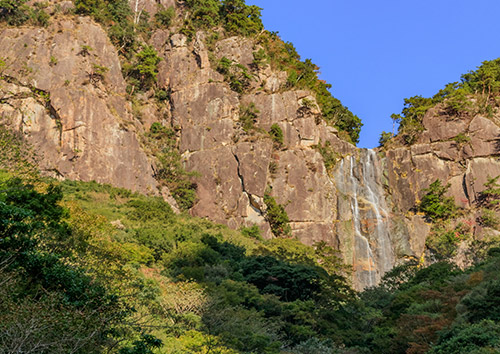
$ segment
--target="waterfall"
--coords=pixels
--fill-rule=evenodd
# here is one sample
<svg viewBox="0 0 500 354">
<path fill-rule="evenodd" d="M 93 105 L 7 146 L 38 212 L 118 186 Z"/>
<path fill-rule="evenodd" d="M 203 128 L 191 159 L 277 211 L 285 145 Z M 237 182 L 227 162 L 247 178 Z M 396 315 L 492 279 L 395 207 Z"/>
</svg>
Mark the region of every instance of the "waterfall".
<svg viewBox="0 0 500 354">
<path fill-rule="evenodd" d="M 358 290 L 378 284 L 383 274 L 392 268 L 394 262 L 394 258 L 390 236 L 390 221 L 383 189 L 380 182 L 376 153 L 372 150 L 362 149 L 358 162 L 355 156 L 346 157 L 342 160 L 335 172 L 335 180 L 339 194 L 338 203 L 338 209 L 340 225 L 337 229 L 340 242 L 345 245 L 343 251 L 350 256 L 354 269 L 353 283 Z"/>
</svg>

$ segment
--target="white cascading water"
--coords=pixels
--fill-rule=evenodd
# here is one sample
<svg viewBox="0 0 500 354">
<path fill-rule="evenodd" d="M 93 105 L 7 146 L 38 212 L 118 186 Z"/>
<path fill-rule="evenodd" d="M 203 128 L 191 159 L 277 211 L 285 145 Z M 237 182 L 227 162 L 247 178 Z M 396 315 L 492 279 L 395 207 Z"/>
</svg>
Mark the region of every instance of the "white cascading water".
<svg viewBox="0 0 500 354">
<path fill-rule="evenodd" d="M 352 191 L 352 197 L 351 206 L 353 218 L 353 222 L 355 231 L 355 258 L 357 255 L 357 251 L 361 254 L 365 253 L 362 257 L 358 257 L 358 264 L 361 266 L 355 269 L 357 278 L 360 282 L 368 287 L 374 286 L 377 281 L 376 275 L 375 260 L 368 239 L 361 234 L 361 220 L 359 212 L 358 191 L 359 184 L 358 184 L 353 172 L 355 161 L 353 156 L 350 157 L 350 179 Z"/>
<path fill-rule="evenodd" d="M 394 261 L 392 246 L 389 234 L 389 219 L 384 194 L 377 171 L 376 155 L 374 151 L 365 149 L 360 152 L 359 163 L 354 156 L 343 159 L 335 173 L 337 188 L 342 196 L 338 199 L 339 205 L 339 214 L 348 210 L 351 212 L 351 220 L 345 215 L 339 215 L 339 221 L 350 222 L 353 227 L 351 233 L 353 249 L 352 254 L 354 270 L 354 285 L 358 290 L 377 285 L 383 274 L 392 268 Z M 340 239 L 350 244 L 346 239 L 350 235 L 342 235 L 342 233 L 350 233 L 339 227 Z"/>
</svg>

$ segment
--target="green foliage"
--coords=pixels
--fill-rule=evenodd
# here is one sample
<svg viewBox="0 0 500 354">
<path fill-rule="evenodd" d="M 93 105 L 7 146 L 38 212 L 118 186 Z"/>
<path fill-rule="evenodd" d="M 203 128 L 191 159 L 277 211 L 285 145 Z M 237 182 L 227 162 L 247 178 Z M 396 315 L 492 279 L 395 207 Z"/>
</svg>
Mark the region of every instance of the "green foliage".
<svg viewBox="0 0 500 354">
<path fill-rule="evenodd" d="M 447 114 L 451 116 L 455 116 L 459 117 L 467 114 L 471 111 L 472 105 L 467 96 L 469 93 L 466 89 L 457 86 L 453 92 L 446 96 L 446 100 L 444 102 L 444 108 Z M 455 85 L 454 83 L 450 85 Z"/>
<path fill-rule="evenodd" d="M 33 334 L 26 343 L 49 343 L 50 352 L 59 353 L 71 352 L 75 343 L 81 345 L 82 354 L 112 351 L 128 353 L 216 351 L 221 353 L 252 352 L 278 353 L 285 347 L 292 347 L 312 337 L 325 342 L 332 332 L 332 320 L 349 292 L 345 279 L 338 274 L 336 253 L 326 245 L 318 245 L 315 250 L 296 241 L 283 239 L 270 241 L 257 251 L 258 227 L 245 229 L 243 235 L 219 225 L 185 216 L 176 216 L 162 199 L 145 196 L 93 182 L 89 183 L 66 181 L 59 186 L 40 187 L 46 192 L 40 192 L 16 180 L 2 186 L 0 196 L 0 294 L 3 300 L 0 304 L 0 344 L 9 349 L 26 333 L 12 328 L 25 328 Z M 153 125 L 151 136 L 174 135 L 160 125 Z M 4 260 L 8 260 L 9 274 L 5 277 Z M 40 324 L 36 329 L 30 324 Z M 7 286 L 3 279 L 9 279 Z"/>
<path fill-rule="evenodd" d="M 339 158 L 339 155 L 331 145 L 330 141 L 326 141 L 323 145 L 321 141 L 320 140 L 319 144 L 314 146 L 319 152 L 322 155 L 324 164 L 327 171 L 330 175 L 333 171 L 333 167 L 334 168 Z"/>
<path fill-rule="evenodd" d="M 477 69 L 461 76 L 461 82 L 454 82 L 448 84 L 431 98 L 425 98 L 421 96 L 415 96 L 404 100 L 404 107 L 402 113 L 398 115 L 393 114 L 391 118 L 396 121 L 400 122 L 398 133 L 406 144 L 411 144 L 415 143 L 418 137 L 423 130 L 422 120 L 426 112 L 440 103 L 443 110 L 451 119 L 458 118 L 479 112 L 485 113 L 491 116 L 498 103 L 493 99 L 500 91 L 500 59 L 496 59 L 491 61 L 485 61 Z"/>
<path fill-rule="evenodd" d="M 284 301 L 307 300 L 313 298 L 320 290 L 320 273 L 314 267 L 305 265 L 295 265 L 287 264 L 269 256 L 258 256 L 247 259 L 242 265 L 242 273 L 246 281 L 258 287 L 263 293 L 272 294 Z"/>
<path fill-rule="evenodd" d="M 340 101 L 332 96 L 329 90 L 331 86 L 318 78 L 318 68 L 310 59 L 302 60 L 291 42 L 284 42 L 274 33 L 266 32 L 259 37 L 260 43 L 265 49 L 267 59 L 275 69 L 287 71 L 288 75 L 287 83 L 289 87 L 294 87 L 308 89 L 314 92 L 323 117 L 327 123 L 335 126 L 341 131 L 345 132 L 344 137 L 348 140 L 354 143 L 358 142 L 362 124 L 360 119 L 356 116 L 346 107 L 342 105 Z"/>
<path fill-rule="evenodd" d="M 170 100 L 170 92 L 164 89 L 160 89 L 155 92 L 155 97 L 159 102 L 168 101 Z"/>
<path fill-rule="evenodd" d="M 13 131 L 2 125 L 0 125 L 0 168 L 8 171 L 17 176 L 22 176 L 26 179 L 30 178 L 34 178 L 38 176 L 38 170 L 36 166 L 36 157 L 32 148 L 23 138 L 22 134 Z"/>
<path fill-rule="evenodd" d="M 443 220 L 448 220 L 456 214 L 457 209 L 453 197 L 445 197 L 445 194 L 451 185 L 442 186 L 441 180 L 437 179 L 426 189 L 424 189 L 425 194 L 422 198 L 418 208 L 422 212 L 432 221 Z"/>
<path fill-rule="evenodd" d="M 140 23 L 136 25 L 133 20 L 132 11 L 127 0 L 115 0 L 111 1 L 103 0 L 74 0 L 75 6 L 75 12 L 78 14 L 92 16 L 98 22 L 106 26 L 108 30 L 108 34 L 114 45 L 118 48 L 120 53 L 127 57 L 131 57 L 137 46 L 137 31 L 143 30 Z"/>
<path fill-rule="evenodd" d="M 308 265 L 317 267 L 321 266 L 330 276 L 342 274 L 348 270 L 342 263 L 340 252 L 334 249 L 323 241 L 317 243 L 312 247 L 307 246 L 295 239 L 283 238 L 274 238 L 263 243 L 255 250 L 255 254 L 266 256 L 270 256 L 279 260 L 290 263 Z"/>
<path fill-rule="evenodd" d="M 295 346 L 293 348 L 289 353 L 294 354 L 335 354 L 339 352 L 330 341 L 322 341 L 317 338 L 312 338 L 302 342 Z"/>
<path fill-rule="evenodd" d="M 143 334 L 140 340 L 134 341 L 133 347 L 124 348 L 120 349 L 119 354 L 153 354 L 154 352 L 153 350 L 162 346 L 162 341 L 154 336 L 147 334 Z"/>
<path fill-rule="evenodd" d="M 6 21 L 10 25 L 14 26 L 18 26 L 23 24 L 28 21 L 29 17 L 28 12 L 29 8 L 25 4 L 27 0 L 0 0 L 0 21 Z"/>
<path fill-rule="evenodd" d="M 479 202 L 483 207 L 495 210 L 500 208 L 500 185 L 498 182 L 500 175 L 493 178 L 489 176 L 487 182 L 483 185 L 487 188 L 479 193 Z"/>
<path fill-rule="evenodd" d="M 33 7 L 26 5 L 27 0 L 0 0 L 0 22 L 5 21 L 10 25 L 14 26 L 18 26 L 29 23 L 33 25 L 45 27 L 48 25 L 50 17 L 43 9 L 43 3 L 35 3 Z"/>
<path fill-rule="evenodd" d="M 264 28 L 261 20 L 261 11 L 262 9 L 254 5 L 249 6 L 245 4 L 245 0 L 222 0 L 221 12 L 221 16 L 224 22 L 224 28 L 229 34 L 234 35 L 248 36 L 259 33 Z"/>
<path fill-rule="evenodd" d="M 120 353 L 186 352 L 215 351 L 222 353 L 251 352 L 265 353 L 346 352 L 460 352 L 461 348 L 476 350 L 498 350 L 499 279 L 500 253 L 493 248 L 486 259 L 471 269 L 463 271 L 442 261 L 425 268 L 413 260 L 386 273 L 380 286 L 369 289 L 359 296 L 350 289 L 343 275 L 346 271 L 337 251 L 323 242 L 310 247 L 287 237 L 258 242 L 258 227 L 245 229 L 242 234 L 204 220 L 175 215 L 163 200 L 95 183 L 65 181 L 59 186 L 41 183 L 36 189 L 18 180 L 2 183 L 0 190 L 0 325 L 0 346 L 13 349 L 21 338 L 27 338 L 22 349 L 28 352 L 37 343 L 46 344 L 49 352 L 68 353 L 80 344 L 82 353 L 113 351 Z M 172 132 L 156 124 L 149 134 L 173 136 Z"/>
<path fill-rule="evenodd" d="M 419 135 L 423 130 L 422 121 L 424 115 L 435 103 L 432 99 L 419 96 L 414 96 L 404 100 L 404 106 L 401 115 L 394 115 L 392 118 L 396 121 L 400 122 L 398 133 L 399 133 L 407 144 L 413 144 L 417 139 Z"/>
<path fill-rule="evenodd" d="M 496 214 L 494 210 L 483 208 L 481 212 L 481 216 L 479 218 L 481 224 L 486 227 L 494 228 L 498 228 L 499 224 L 500 224 L 500 220 Z"/>
<path fill-rule="evenodd" d="M 104 82 L 105 80 L 105 75 L 109 70 L 109 68 L 97 64 L 93 64 L 92 67 L 92 74 L 91 74 L 93 82 Z"/>
<path fill-rule="evenodd" d="M 431 249 L 436 257 L 445 259 L 454 256 L 458 245 L 462 241 L 468 239 L 471 235 L 469 230 L 462 224 L 458 224 L 455 228 L 451 229 L 447 229 L 446 227 L 434 226 L 430 234 L 426 240 L 426 246 Z"/>
<path fill-rule="evenodd" d="M 381 147 L 385 146 L 388 142 L 390 142 L 393 137 L 393 134 L 390 132 L 388 132 L 382 131 L 379 141 L 379 146 Z"/>
<path fill-rule="evenodd" d="M 234 62 L 226 57 L 222 57 L 218 62 L 216 70 L 224 76 L 224 80 L 229 83 L 232 90 L 240 94 L 244 93 L 250 86 L 252 81 L 254 77 L 249 71 L 246 66 Z"/>
<path fill-rule="evenodd" d="M 283 236 L 287 237 L 291 237 L 291 228 L 289 224 L 289 219 L 287 214 L 283 206 L 277 203 L 275 199 L 267 191 L 264 197 L 264 203 L 266 204 L 267 208 L 265 216 L 270 225 L 272 233 L 277 237 Z"/>
<path fill-rule="evenodd" d="M 255 5 L 250 6 L 246 5 L 244 0 L 223 0 L 222 2 L 218 0 L 186 0 L 185 3 L 189 9 L 190 16 L 184 26 L 183 31 L 187 36 L 192 36 L 195 31 L 194 28 L 201 29 L 210 29 L 222 25 L 228 34 L 233 35 L 250 36 L 260 32 L 263 28 L 261 17 L 261 9 Z"/>
<path fill-rule="evenodd" d="M 163 5 L 159 4 L 157 13 L 155 15 L 155 20 L 158 26 L 160 27 L 164 27 L 168 28 L 172 23 L 172 22 L 176 15 L 175 8 L 171 6 L 167 8 L 166 9 Z"/>
<path fill-rule="evenodd" d="M 271 125 L 270 129 L 269 134 L 274 143 L 279 147 L 283 145 L 284 141 L 283 131 L 282 130 L 278 124 L 275 123 Z"/>
<path fill-rule="evenodd" d="M 254 239 L 259 240 L 263 240 L 262 236 L 261 236 L 259 227 L 256 225 L 254 225 L 250 227 L 244 227 L 240 228 L 240 231 L 243 236 Z"/>
<path fill-rule="evenodd" d="M 462 316 L 472 323 L 476 323 L 484 319 L 491 320 L 496 322 L 500 321 L 500 280 L 496 279 L 492 279 L 484 282 L 464 297 L 462 299 L 459 306 Z"/>
<path fill-rule="evenodd" d="M 458 354 L 467 352 L 468 353 L 492 353 L 500 351 L 500 325 L 496 322 L 485 320 L 477 324 L 457 326 L 442 333 L 437 344 L 432 349 L 429 353 L 436 354 Z"/>
<path fill-rule="evenodd" d="M 138 88 L 142 90 L 146 90 L 154 86 L 157 80 L 158 70 L 158 65 L 162 59 L 158 55 L 155 49 L 149 45 L 145 45 L 140 52 L 138 52 L 134 63 L 126 65 L 123 69 L 126 74 L 131 80 L 129 80 L 133 85 L 137 85 Z"/>
<path fill-rule="evenodd" d="M 174 131 L 161 125 L 162 124 L 156 122 L 151 125 L 150 131 L 145 136 L 145 142 L 153 155 L 157 158 L 159 163 L 155 177 L 167 186 L 181 209 L 186 210 L 190 209 L 194 204 L 196 200 L 196 183 L 190 181 L 197 173 L 188 172 L 184 169 L 181 156 L 177 148 L 177 143 Z"/>
<path fill-rule="evenodd" d="M 185 4 L 187 5 L 190 11 L 190 19 L 194 25 L 198 28 L 205 29 L 213 28 L 219 24 L 221 20 L 220 15 L 220 4 L 219 0 L 186 0 Z"/>
<path fill-rule="evenodd" d="M 247 105 L 240 105 L 240 109 L 239 120 L 243 129 L 246 133 L 250 133 L 251 131 L 255 129 L 255 124 L 259 115 L 260 111 L 258 110 L 253 102 L 252 102 Z"/>
<path fill-rule="evenodd" d="M 460 146 L 461 146 L 470 142 L 470 137 L 462 133 L 459 133 L 454 139 L 455 142 Z"/>
<path fill-rule="evenodd" d="M 0 258 L 1 272 L 9 272 L 5 279 L 12 279 L 10 291 L 0 306 L 7 307 L 7 313 L 0 311 L 2 320 L 0 328 L 2 348 L 14 348 L 35 351 L 38 345 L 52 349 L 48 351 L 60 353 L 74 350 L 78 348 L 88 352 L 97 352 L 113 345 L 108 333 L 116 329 L 129 312 L 101 281 L 86 274 L 85 270 L 73 264 L 72 258 L 65 249 L 67 258 L 63 258 L 57 251 L 57 241 L 71 235 L 71 230 L 63 219 L 68 212 L 59 205 L 62 195 L 61 188 L 53 185 L 47 186 L 45 192 L 39 192 L 31 185 L 16 179 L 4 182 L 0 186 Z M 26 333 L 18 332 L 22 325 L 29 326 L 23 329 Z M 28 332 L 29 341 L 21 339 Z"/>
<path fill-rule="evenodd" d="M 500 92 L 500 59 L 496 59 L 491 61 L 484 61 L 481 66 L 480 65 L 476 71 L 470 71 L 469 73 L 462 75 L 462 86 L 467 92 L 476 93 L 480 93 L 483 95 L 487 95 L 488 99 L 492 95 Z"/>
<path fill-rule="evenodd" d="M 355 144 L 359 141 L 359 135 L 362 125 L 361 120 L 351 112 L 346 107 L 342 105 L 340 101 L 332 96 L 329 90 L 332 86 L 318 79 L 318 67 L 312 63 L 310 59 L 307 59 L 303 62 L 299 62 L 295 71 L 291 71 L 288 80 L 289 83 L 294 86 L 309 88 L 316 93 L 316 99 L 321 109 L 323 117 L 328 123 L 332 124 L 341 131 L 346 132 L 351 142 Z"/>
<path fill-rule="evenodd" d="M 0 78 L 7 65 L 4 58 L 0 57 Z"/>
<path fill-rule="evenodd" d="M 356 344 L 361 343 L 372 352 L 419 352 L 442 353 L 462 353 L 465 348 L 474 352 L 485 352 L 497 350 L 498 327 L 490 325 L 498 321 L 498 274 L 496 269 L 499 259 L 496 252 L 491 252 L 490 257 L 483 263 L 464 271 L 447 262 L 438 262 L 426 268 L 413 261 L 386 274 L 380 287 L 367 290 L 361 295 L 365 306 L 364 313 L 371 308 L 377 309 L 380 313 L 369 326 L 366 334 L 356 340 Z"/>
<path fill-rule="evenodd" d="M 268 57 L 266 51 L 262 48 L 255 52 L 253 52 L 253 60 L 252 64 L 257 68 L 260 68 L 264 66 L 268 59 Z"/>
</svg>

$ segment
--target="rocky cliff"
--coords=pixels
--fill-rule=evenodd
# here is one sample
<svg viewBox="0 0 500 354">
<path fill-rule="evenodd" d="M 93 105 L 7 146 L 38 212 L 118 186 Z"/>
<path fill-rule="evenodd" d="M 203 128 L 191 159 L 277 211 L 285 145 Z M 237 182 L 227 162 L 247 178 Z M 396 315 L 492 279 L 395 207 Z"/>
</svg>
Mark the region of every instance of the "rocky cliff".
<svg viewBox="0 0 500 354">
<path fill-rule="evenodd" d="M 437 109 L 429 110 L 424 119 L 425 130 L 415 145 L 377 151 L 360 150 L 340 138 L 337 130 L 323 120 L 313 92 L 291 88 L 287 83 L 288 74 L 266 65 L 255 65 L 253 54 L 262 48 L 255 39 L 233 36 L 221 36 L 216 40 L 208 31 L 199 31 L 190 37 L 180 33 L 178 27 L 153 30 L 148 40 L 161 58 L 156 89 L 168 93 L 168 100 L 159 104 L 153 89 L 131 96 L 127 91 L 118 52 L 102 27 L 90 18 L 71 15 L 72 3 L 65 1 L 65 7 L 52 17 L 48 27 L 2 27 L 0 31 L 0 57 L 5 62 L 0 77 L 0 111 L 1 123 L 21 132 L 38 151 L 40 168 L 47 174 L 59 178 L 94 180 L 146 193 L 162 195 L 177 208 L 167 188 L 156 179 L 158 161 L 144 145 L 144 137 L 154 122 L 175 130 L 177 144 L 185 169 L 196 172 L 197 199 L 189 213 L 225 224 L 235 229 L 246 226 L 258 225 L 265 238 L 273 237 L 263 196 L 269 194 L 286 209 L 293 235 L 308 245 L 324 240 L 340 249 L 347 263 L 355 266 L 354 281 L 358 288 L 376 284 L 384 273 L 407 256 L 421 257 L 425 250 L 425 240 L 431 227 L 413 210 L 425 188 L 437 178 L 451 184 L 450 193 L 463 208 L 472 208 L 488 176 L 500 175 L 500 118 L 477 115 L 459 119 L 440 114 Z M 239 93 L 216 66 L 224 58 L 249 75 L 248 88 Z M 283 137 L 275 139 L 269 132 L 277 125 Z M 471 137 L 464 143 L 453 140 L 459 133 Z M 243 116 L 250 112 L 250 127 L 245 126 Z M 145 2 L 154 15 L 156 2 Z"/>
</svg>

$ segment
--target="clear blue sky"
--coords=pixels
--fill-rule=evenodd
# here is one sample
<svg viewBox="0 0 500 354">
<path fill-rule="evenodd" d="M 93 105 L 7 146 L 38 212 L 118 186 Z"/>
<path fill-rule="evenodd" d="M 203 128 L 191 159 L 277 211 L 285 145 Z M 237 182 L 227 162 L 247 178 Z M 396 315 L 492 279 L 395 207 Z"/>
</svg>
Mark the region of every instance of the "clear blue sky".
<svg viewBox="0 0 500 354">
<path fill-rule="evenodd" d="M 279 32 L 283 40 L 293 42 L 303 60 L 310 57 L 320 68 L 321 78 L 333 85 L 332 93 L 355 114 L 364 122 L 358 147 L 376 147 L 382 130 L 392 131 L 391 113 L 400 113 L 404 98 L 416 95 L 431 96 L 449 82 L 459 81 L 460 75 L 474 69 L 484 61 L 500 57 L 500 0 L 343 0 L 247 0 L 246 2 L 263 8 L 263 21 L 266 29 Z"/>
</svg>

